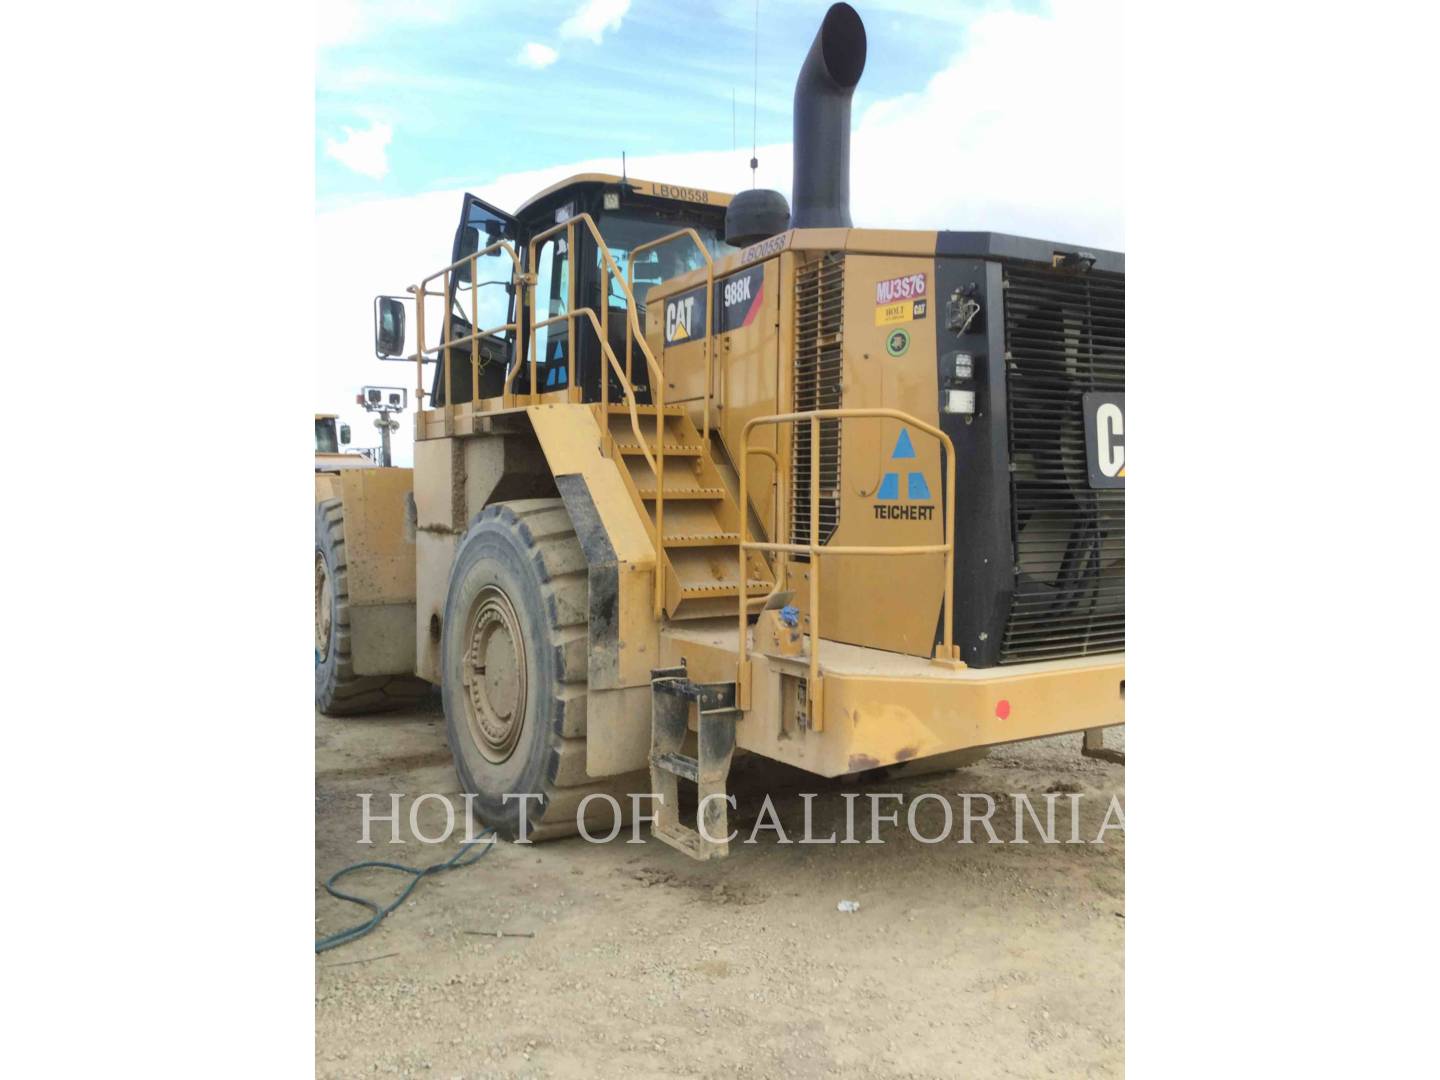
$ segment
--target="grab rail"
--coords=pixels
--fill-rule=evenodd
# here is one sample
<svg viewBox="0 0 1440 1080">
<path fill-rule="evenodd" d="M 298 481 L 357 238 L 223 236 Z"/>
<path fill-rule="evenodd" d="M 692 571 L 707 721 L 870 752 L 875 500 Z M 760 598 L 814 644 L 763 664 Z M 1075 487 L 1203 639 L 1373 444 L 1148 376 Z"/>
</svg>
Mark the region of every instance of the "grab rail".
<svg viewBox="0 0 1440 1080">
<path fill-rule="evenodd" d="M 423 365 L 428 351 L 425 339 L 425 299 L 433 295 L 446 301 L 441 342 L 436 348 L 443 367 L 444 396 L 447 404 L 454 404 L 451 389 L 451 349 L 467 343 L 471 343 L 472 405 L 479 402 L 479 343 L 481 338 L 508 331 L 516 335 L 519 322 L 511 321 L 483 331 L 478 329 L 478 259 L 502 251 L 510 257 L 512 266 L 512 282 L 521 278 L 519 258 L 512 245 L 503 239 L 494 244 L 456 261 L 423 279 L 419 284 L 406 290 L 416 297 L 417 350 L 414 356 L 416 367 L 416 410 L 422 409 L 425 397 Z M 452 337 L 452 313 L 448 306 L 450 291 L 450 275 L 467 262 L 470 268 L 471 294 L 471 333 L 458 339 Z M 427 289 L 430 283 L 443 276 L 442 291 L 437 292 Z"/>
<path fill-rule="evenodd" d="M 535 338 L 539 329 L 562 322 L 566 323 L 570 346 L 567 350 L 567 398 L 573 402 L 581 400 L 576 381 L 576 319 L 586 318 L 600 340 L 602 355 L 620 386 L 638 448 L 655 477 L 655 518 L 652 536 L 655 550 L 654 614 L 662 614 L 664 601 L 663 535 L 665 500 L 664 460 L 665 376 L 640 327 L 631 277 L 635 255 L 683 237 L 691 239 L 706 262 L 706 327 L 713 328 L 713 259 L 694 228 L 681 229 L 634 248 L 623 275 L 591 216 L 583 212 L 543 231 L 530 239 L 526 272 L 512 244 L 502 240 L 450 264 L 407 289 L 417 300 L 416 403 L 423 410 L 425 397 L 423 364 L 428 353 L 425 337 L 425 298 L 438 296 L 447 302 L 440 344 L 435 347 L 442 365 L 446 405 L 454 406 L 451 383 L 452 349 L 471 344 L 471 405 L 479 403 L 480 338 L 508 331 L 518 343 L 520 303 L 515 305 L 517 319 L 483 331 L 475 328 L 478 318 L 478 283 L 471 295 L 471 333 L 455 339 L 449 302 L 452 273 L 469 263 L 471 283 L 478 279 L 478 259 L 503 251 L 511 259 L 513 285 L 524 290 L 528 316 L 525 357 L 516 350 L 501 390 L 501 408 L 512 408 L 520 401 L 513 384 L 523 367 L 529 366 L 528 405 L 540 402 Z M 572 260 L 576 227 L 583 224 L 594 240 L 601 259 L 601 311 L 575 306 L 576 266 L 572 265 L 567 288 L 567 311 L 538 320 L 536 259 L 540 245 L 563 230 Z M 635 343 L 645 361 L 656 412 L 655 447 L 642 430 L 632 378 L 632 359 Z M 621 286 L 625 302 L 626 357 L 623 368 L 609 343 L 609 295 L 612 276 Z M 713 376 L 710 333 L 705 336 L 705 380 L 703 434 L 707 446 L 710 432 L 710 383 Z M 611 450 L 608 428 L 611 380 L 601 371 L 601 405 L 607 427 L 606 450 Z M 436 279 L 444 279 L 440 292 L 428 288 Z"/>
<path fill-rule="evenodd" d="M 942 641 L 936 648 L 936 658 L 952 662 L 957 655 L 953 640 L 955 458 L 952 440 L 940 429 L 899 410 L 884 408 L 838 408 L 755 417 L 746 423 L 741 431 L 739 461 L 739 526 L 738 539 L 739 581 L 747 581 L 746 561 L 748 552 L 769 552 L 782 555 L 775 568 L 776 585 L 771 597 L 784 590 L 786 555 L 803 554 L 809 555 L 809 654 L 807 700 L 808 719 L 811 730 L 823 731 L 823 684 L 819 665 L 820 591 L 820 561 L 822 556 L 908 555 L 945 553 Z M 830 420 L 845 421 L 851 419 L 895 419 L 938 440 L 945 460 L 945 507 L 942 528 L 944 544 L 883 546 L 863 545 L 836 546 L 819 543 L 819 525 L 821 421 Z M 809 544 L 750 541 L 748 537 L 748 463 L 751 452 L 769 452 L 767 448 L 749 446 L 750 433 L 756 426 L 790 424 L 808 420 L 811 438 Z M 738 645 L 737 692 L 741 709 L 750 708 L 750 664 L 747 647 L 749 613 L 746 595 L 742 584 L 738 613 Z"/>
<path fill-rule="evenodd" d="M 658 619 L 664 608 L 664 559 L 663 555 L 665 383 L 664 374 L 638 325 L 637 306 L 628 278 L 621 271 L 589 213 L 573 216 L 530 239 L 528 265 L 534 268 L 539 245 L 562 230 L 566 233 L 567 250 L 573 259 L 575 226 L 583 224 L 590 234 L 601 257 L 601 312 L 598 318 L 591 307 L 576 308 L 573 300 L 577 275 L 573 266 L 569 281 L 567 312 L 536 322 L 535 292 L 538 276 L 532 271 L 524 279 L 529 292 L 532 331 L 526 336 L 532 403 L 536 399 L 535 329 L 566 319 L 571 343 L 567 351 L 569 398 L 578 401 L 575 379 L 576 338 L 573 320 L 586 315 L 601 341 L 602 352 L 621 387 L 639 449 L 655 477 L 655 523 L 653 538 L 655 554 L 654 613 Z M 646 364 L 656 411 L 656 447 L 653 452 L 642 430 L 631 377 L 632 333 Z M 626 304 L 626 362 L 622 369 L 609 343 L 609 292 L 612 275 L 622 287 Z M 601 404 L 605 422 L 608 448 L 609 378 L 601 372 Z M 513 399 L 512 384 L 521 364 L 517 361 L 505 384 L 506 405 Z"/>
</svg>

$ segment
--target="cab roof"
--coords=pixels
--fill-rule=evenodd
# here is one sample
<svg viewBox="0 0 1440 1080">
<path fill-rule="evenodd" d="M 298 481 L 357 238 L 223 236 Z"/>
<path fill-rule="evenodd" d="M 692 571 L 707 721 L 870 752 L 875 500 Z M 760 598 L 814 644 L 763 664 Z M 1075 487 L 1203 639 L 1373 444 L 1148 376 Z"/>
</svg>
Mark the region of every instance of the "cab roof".
<svg viewBox="0 0 1440 1080">
<path fill-rule="evenodd" d="M 584 185 L 623 185 L 636 194 L 652 197 L 719 207 L 727 207 L 732 199 L 732 194 L 687 186 L 601 173 L 583 173 L 568 177 L 531 196 L 514 212 L 517 217 L 546 199 L 568 188 Z"/>
</svg>

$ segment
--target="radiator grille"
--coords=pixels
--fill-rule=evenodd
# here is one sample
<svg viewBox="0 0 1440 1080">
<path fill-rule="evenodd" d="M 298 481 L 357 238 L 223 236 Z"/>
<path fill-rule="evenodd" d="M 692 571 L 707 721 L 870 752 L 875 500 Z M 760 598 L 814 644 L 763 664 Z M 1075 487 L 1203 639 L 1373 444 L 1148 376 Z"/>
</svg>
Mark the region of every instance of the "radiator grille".
<svg viewBox="0 0 1440 1080">
<path fill-rule="evenodd" d="M 844 255 L 828 253 L 820 259 L 796 267 L 796 329 L 793 408 L 796 413 L 841 407 Z M 826 543 L 838 527 L 840 500 L 840 420 L 827 420 L 820 423 L 820 466 L 819 543 Z M 811 424 L 801 421 L 793 426 L 791 533 L 794 543 L 809 544 L 811 533 Z M 809 556 L 792 556 L 803 563 Z"/>
<path fill-rule="evenodd" d="M 1001 664 L 1120 651 L 1124 650 L 1124 491 L 1089 488 L 1081 395 L 1093 391 L 1124 392 L 1124 275 L 1084 274 L 1006 267 L 1004 304 L 1013 538 L 1016 559 L 1014 589 L 1000 653 Z"/>
</svg>

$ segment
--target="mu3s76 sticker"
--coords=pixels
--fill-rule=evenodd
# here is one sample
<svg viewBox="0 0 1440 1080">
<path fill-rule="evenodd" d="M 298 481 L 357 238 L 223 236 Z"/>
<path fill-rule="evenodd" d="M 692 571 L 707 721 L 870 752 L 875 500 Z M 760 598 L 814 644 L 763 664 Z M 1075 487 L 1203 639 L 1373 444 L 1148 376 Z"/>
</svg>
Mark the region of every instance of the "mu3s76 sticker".
<svg viewBox="0 0 1440 1080">
<path fill-rule="evenodd" d="M 928 306 L 926 274 L 922 272 L 889 278 L 877 282 L 875 326 L 884 326 L 926 318 Z"/>
</svg>

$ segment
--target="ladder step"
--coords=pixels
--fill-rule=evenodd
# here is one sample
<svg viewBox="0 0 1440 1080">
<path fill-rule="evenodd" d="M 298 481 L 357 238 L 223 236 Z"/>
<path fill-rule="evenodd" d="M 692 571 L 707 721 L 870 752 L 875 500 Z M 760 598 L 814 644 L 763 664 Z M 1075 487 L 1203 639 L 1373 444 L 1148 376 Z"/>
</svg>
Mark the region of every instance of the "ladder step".
<svg viewBox="0 0 1440 1080">
<path fill-rule="evenodd" d="M 698 831 L 678 823 L 666 825 L 656 822 L 651 825 L 651 833 L 657 839 L 696 860 L 703 861 L 723 857 L 728 853 L 728 843 L 711 843 L 706 841 Z"/>
<path fill-rule="evenodd" d="M 689 535 L 668 535 L 664 537 L 662 543 L 665 548 L 669 549 L 714 547 L 719 546 L 734 546 L 738 544 L 738 534 L 727 532 Z"/>
<path fill-rule="evenodd" d="M 666 500 L 715 500 L 724 498 L 725 492 L 723 488 L 717 487 L 666 489 L 664 494 Z M 644 500 L 657 500 L 658 492 L 654 489 L 638 489 L 639 496 Z"/>
<path fill-rule="evenodd" d="M 630 415 L 630 406 L 624 403 L 611 402 L 608 408 L 609 415 Z M 686 405 L 665 405 L 664 414 L 668 416 L 680 416 L 686 414 Z M 637 415 L 655 415 L 657 408 L 654 404 L 637 404 L 634 410 Z"/>
<path fill-rule="evenodd" d="M 676 446 L 667 444 L 664 448 L 664 456 L 699 456 L 703 451 L 701 446 Z M 616 442 L 615 447 L 621 453 L 628 456 L 641 456 L 646 451 L 636 443 L 624 443 Z M 656 449 L 650 448 L 652 455 L 657 453 Z"/>
<path fill-rule="evenodd" d="M 717 582 L 712 584 L 694 585 L 682 585 L 681 592 L 682 599 L 712 596 L 732 596 L 738 593 L 736 582 Z M 772 588 L 772 583 L 757 579 L 750 579 L 747 595 L 767 594 Z"/>
<path fill-rule="evenodd" d="M 685 754 L 671 752 L 658 754 L 654 759 L 654 765 L 658 768 L 694 782 L 698 782 L 698 760 Z"/>
</svg>

